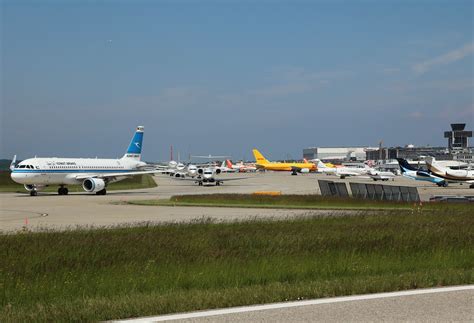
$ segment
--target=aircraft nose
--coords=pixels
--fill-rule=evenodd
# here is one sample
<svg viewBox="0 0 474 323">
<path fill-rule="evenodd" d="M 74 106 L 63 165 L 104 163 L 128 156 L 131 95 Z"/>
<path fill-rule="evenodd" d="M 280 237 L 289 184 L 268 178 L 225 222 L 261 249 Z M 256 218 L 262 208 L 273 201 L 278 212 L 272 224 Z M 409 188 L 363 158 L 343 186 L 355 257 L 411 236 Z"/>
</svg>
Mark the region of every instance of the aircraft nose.
<svg viewBox="0 0 474 323">
<path fill-rule="evenodd" d="M 14 172 L 12 172 L 11 175 L 11 179 L 16 182 L 19 183 L 21 183 L 20 179 L 23 178 L 22 174 Z"/>
</svg>

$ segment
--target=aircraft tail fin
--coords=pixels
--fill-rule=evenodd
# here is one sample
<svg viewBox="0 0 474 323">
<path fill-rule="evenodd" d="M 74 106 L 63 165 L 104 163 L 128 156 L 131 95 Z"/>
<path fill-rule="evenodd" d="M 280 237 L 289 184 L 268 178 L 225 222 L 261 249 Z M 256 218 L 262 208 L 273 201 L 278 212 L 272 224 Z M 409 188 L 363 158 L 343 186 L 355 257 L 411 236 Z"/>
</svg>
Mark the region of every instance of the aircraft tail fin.
<svg viewBox="0 0 474 323">
<path fill-rule="evenodd" d="M 318 158 L 317 163 L 317 168 L 320 169 L 325 169 L 330 168 L 320 160 Z"/>
<path fill-rule="evenodd" d="M 442 172 L 443 173 L 449 170 L 448 169 L 448 168 L 436 162 L 435 158 L 431 156 L 428 156 L 424 158 L 428 169 L 429 170 L 434 173 Z"/>
<path fill-rule="evenodd" d="M 401 172 L 404 173 L 407 171 L 416 171 L 419 170 L 409 164 L 406 159 L 401 158 L 397 158 Z"/>
<path fill-rule="evenodd" d="M 253 149 L 253 153 L 257 164 L 267 164 L 269 163 L 267 159 L 256 149 Z"/>
<path fill-rule="evenodd" d="M 231 161 L 227 159 L 226 162 L 228 168 L 232 169 L 233 167 L 233 165 Z"/>
<path fill-rule="evenodd" d="M 144 128 L 143 126 L 138 126 L 134 135 L 129 145 L 126 153 L 122 158 L 134 159 L 135 160 L 140 161 L 141 157 L 142 145 L 143 142 Z"/>
</svg>

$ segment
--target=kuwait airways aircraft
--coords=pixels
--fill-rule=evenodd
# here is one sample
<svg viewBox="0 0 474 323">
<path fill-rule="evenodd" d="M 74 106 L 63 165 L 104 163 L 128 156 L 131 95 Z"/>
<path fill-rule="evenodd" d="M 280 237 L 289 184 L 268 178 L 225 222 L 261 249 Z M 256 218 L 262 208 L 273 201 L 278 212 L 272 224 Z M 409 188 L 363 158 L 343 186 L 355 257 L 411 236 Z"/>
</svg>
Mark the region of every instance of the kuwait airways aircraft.
<svg viewBox="0 0 474 323">
<path fill-rule="evenodd" d="M 122 158 L 118 159 L 76 158 L 35 158 L 27 159 L 15 166 L 16 155 L 10 167 L 11 171 L 11 178 L 16 182 L 24 185 L 25 189 L 30 192 L 30 196 L 36 196 L 38 191 L 47 186 L 54 185 L 59 185 L 58 195 L 68 195 L 68 190 L 66 185 L 81 185 L 86 192 L 95 193 L 98 195 L 106 195 L 106 186 L 110 183 L 122 180 L 128 177 L 145 174 L 156 173 L 156 171 L 142 170 L 149 165 L 144 162 L 140 161 L 144 131 L 144 127 L 138 126 L 126 153 Z"/>
</svg>

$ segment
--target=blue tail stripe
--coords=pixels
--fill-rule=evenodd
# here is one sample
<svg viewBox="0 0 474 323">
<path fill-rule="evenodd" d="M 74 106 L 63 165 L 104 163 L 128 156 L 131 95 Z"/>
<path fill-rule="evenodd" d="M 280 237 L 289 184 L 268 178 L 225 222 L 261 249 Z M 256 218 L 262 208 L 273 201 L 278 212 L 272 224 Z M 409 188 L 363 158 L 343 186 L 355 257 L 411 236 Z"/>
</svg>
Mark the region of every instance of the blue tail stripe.
<svg viewBox="0 0 474 323">
<path fill-rule="evenodd" d="M 128 148 L 127 153 L 128 154 L 141 154 L 143 137 L 143 132 L 136 132 Z"/>
</svg>

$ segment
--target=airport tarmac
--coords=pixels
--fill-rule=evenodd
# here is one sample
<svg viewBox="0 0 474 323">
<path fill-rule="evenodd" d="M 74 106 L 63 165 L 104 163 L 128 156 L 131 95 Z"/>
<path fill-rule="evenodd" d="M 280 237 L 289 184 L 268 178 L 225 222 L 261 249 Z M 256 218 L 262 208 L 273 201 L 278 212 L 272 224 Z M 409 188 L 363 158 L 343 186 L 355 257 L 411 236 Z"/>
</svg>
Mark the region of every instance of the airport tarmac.
<svg viewBox="0 0 474 323">
<path fill-rule="evenodd" d="M 189 221 L 201 218 L 210 218 L 218 220 L 240 220 L 252 218 L 261 218 L 305 216 L 333 214 L 339 212 L 319 210 L 312 211 L 304 210 L 287 210 L 187 207 L 161 207 L 122 205 L 117 205 L 117 202 L 142 199 L 166 199 L 174 195 L 185 194 L 240 193 L 252 193 L 256 191 L 279 191 L 283 194 L 320 194 L 316 179 L 322 179 L 338 181 L 352 181 L 364 183 L 375 183 L 371 179 L 363 178 L 350 178 L 341 180 L 333 176 L 314 174 L 301 174 L 297 176 L 293 176 L 286 172 L 268 172 L 251 174 L 223 174 L 221 178 L 232 177 L 248 177 L 244 180 L 226 182 L 221 186 L 209 186 L 199 187 L 193 182 L 170 178 L 169 176 L 155 176 L 158 187 L 148 189 L 124 191 L 109 191 L 106 196 L 98 196 L 86 193 L 72 193 L 67 196 L 60 196 L 54 193 L 40 193 L 35 197 L 31 197 L 27 194 L 13 193 L 0 193 L 0 229 L 4 231 L 18 231 L 26 227 L 32 231 L 39 228 L 60 229 L 85 225 L 92 226 L 107 226 L 119 224 L 147 222 L 175 222 Z M 382 182 L 385 184 L 417 186 L 422 200 L 428 200 L 431 195 L 474 195 L 474 190 L 465 185 L 454 184 L 446 188 L 441 188 L 426 182 L 413 181 L 402 177 L 397 177 L 394 181 Z M 342 213 L 348 211 L 338 211 Z"/>
<path fill-rule="evenodd" d="M 458 286 L 405 291 L 319 299 L 302 301 L 259 305 L 167 315 L 126 320 L 121 321 L 133 323 L 166 321 L 181 322 L 472 322 L 474 318 L 474 285 Z"/>
</svg>

